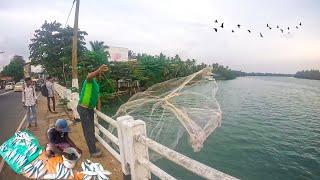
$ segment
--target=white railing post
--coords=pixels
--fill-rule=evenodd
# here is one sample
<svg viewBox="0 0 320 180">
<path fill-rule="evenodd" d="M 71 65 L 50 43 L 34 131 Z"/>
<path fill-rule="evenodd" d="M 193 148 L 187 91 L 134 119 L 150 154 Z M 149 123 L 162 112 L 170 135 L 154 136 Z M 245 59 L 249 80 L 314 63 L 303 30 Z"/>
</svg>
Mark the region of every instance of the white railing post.
<svg viewBox="0 0 320 180">
<path fill-rule="evenodd" d="M 140 134 L 146 136 L 146 125 L 144 121 L 139 120 L 135 120 L 130 116 L 123 116 L 118 118 L 117 117 L 118 127 L 118 133 L 120 153 L 122 168 L 123 173 L 126 175 L 131 174 L 132 180 L 151 179 L 151 173 L 146 167 L 139 163 L 139 159 L 145 159 L 149 160 L 148 147 L 136 141 L 136 136 Z"/>
</svg>

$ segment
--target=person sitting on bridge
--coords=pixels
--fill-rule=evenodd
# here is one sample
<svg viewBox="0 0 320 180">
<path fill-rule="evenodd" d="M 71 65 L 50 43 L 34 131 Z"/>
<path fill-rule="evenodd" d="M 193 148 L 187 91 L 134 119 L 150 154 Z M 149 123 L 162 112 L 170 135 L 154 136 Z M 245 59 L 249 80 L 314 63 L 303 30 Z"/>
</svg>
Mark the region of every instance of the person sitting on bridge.
<svg viewBox="0 0 320 180">
<path fill-rule="evenodd" d="M 69 128 L 66 120 L 62 119 L 58 119 L 55 124 L 55 126 L 49 129 L 47 133 L 49 142 L 47 145 L 46 150 L 47 155 L 49 156 L 62 155 L 65 148 L 72 147 L 74 148 L 81 154 L 82 152 L 74 143 L 68 136 Z"/>
</svg>

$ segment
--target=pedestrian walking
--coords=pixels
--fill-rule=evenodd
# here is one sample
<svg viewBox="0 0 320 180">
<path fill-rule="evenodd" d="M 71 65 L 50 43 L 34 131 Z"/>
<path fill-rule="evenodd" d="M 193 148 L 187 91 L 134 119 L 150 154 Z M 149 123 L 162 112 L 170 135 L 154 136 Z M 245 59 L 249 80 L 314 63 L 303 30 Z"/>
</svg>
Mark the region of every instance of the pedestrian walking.
<svg viewBox="0 0 320 180">
<path fill-rule="evenodd" d="M 37 99 L 35 88 L 32 81 L 30 77 L 28 77 L 24 79 L 26 83 L 23 88 L 22 95 L 22 101 L 23 105 L 26 109 L 27 112 L 28 128 L 30 128 L 33 121 L 35 123 L 35 127 L 37 127 L 37 113 L 36 109 Z"/>
<path fill-rule="evenodd" d="M 48 110 L 53 113 L 58 113 L 55 110 L 55 104 L 54 89 L 53 79 L 50 75 L 49 77 L 47 77 L 46 85 L 47 91 L 47 102 Z M 51 101 L 52 99 L 53 108 L 51 111 L 50 99 Z"/>
<path fill-rule="evenodd" d="M 86 79 L 83 83 L 80 95 L 79 105 L 78 105 L 77 109 L 80 116 L 83 131 L 91 157 L 100 157 L 101 155 L 101 151 L 97 150 L 95 143 L 96 142 L 95 138 L 94 129 L 94 108 L 98 107 L 97 108 L 97 110 L 101 111 L 101 105 L 99 85 L 98 86 L 97 80 L 101 79 L 102 75 L 106 72 L 108 71 L 108 69 L 107 65 L 102 65 L 96 70 L 88 74 Z"/>
</svg>

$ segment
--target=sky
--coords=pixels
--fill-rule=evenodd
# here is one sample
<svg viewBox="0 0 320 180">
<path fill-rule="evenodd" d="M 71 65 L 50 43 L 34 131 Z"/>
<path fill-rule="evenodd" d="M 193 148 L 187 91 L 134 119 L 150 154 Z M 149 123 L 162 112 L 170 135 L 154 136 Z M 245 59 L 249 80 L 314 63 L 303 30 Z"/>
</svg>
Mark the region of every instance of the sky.
<svg viewBox="0 0 320 180">
<path fill-rule="evenodd" d="M 320 69 L 320 0 L 199 0 L 110 0 L 106 1 L 98 0 L 80 0 L 79 29 L 87 31 L 86 42 L 97 40 L 104 41 L 106 45 L 124 47 L 128 48 L 137 53 L 144 53 L 155 55 L 161 52 L 169 56 L 177 54 L 184 59 L 194 58 L 200 63 L 218 63 L 236 70 L 251 72 L 294 73 L 299 70 L 308 69 Z M 0 2 L 0 51 L 6 51 L 0 55 L 0 68 L 9 63 L 13 55 L 22 55 L 28 61 L 29 52 L 28 45 L 34 33 L 46 20 L 50 22 L 56 20 L 65 25 L 73 0 L 11 0 Z M 290 35 L 282 35 L 280 31 L 275 28 L 276 24 L 282 27 L 294 27 L 302 21 L 302 25 L 298 30 L 293 28 Z M 214 32 L 212 28 L 218 26 L 214 22 L 216 18 L 219 22 L 224 22 L 224 28 Z M 73 27 L 74 10 L 67 23 Z M 267 22 L 273 29 L 271 31 L 266 26 Z M 243 25 L 240 29 L 235 28 L 237 24 Z M 251 29 L 252 33 L 248 34 L 247 29 Z M 261 31 L 263 38 L 258 37 Z M 236 33 L 230 33 L 233 28 Z"/>
</svg>

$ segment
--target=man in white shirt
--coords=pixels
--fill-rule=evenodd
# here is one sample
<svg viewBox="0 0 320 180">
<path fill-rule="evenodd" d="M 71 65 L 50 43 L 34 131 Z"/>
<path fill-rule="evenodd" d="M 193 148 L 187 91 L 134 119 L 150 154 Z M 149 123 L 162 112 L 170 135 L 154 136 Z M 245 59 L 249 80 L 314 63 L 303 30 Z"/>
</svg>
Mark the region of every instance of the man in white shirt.
<svg viewBox="0 0 320 180">
<path fill-rule="evenodd" d="M 55 104 L 54 89 L 53 79 L 50 75 L 49 77 L 47 77 L 46 85 L 48 92 L 47 100 L 48 110 L 51 112 L 56 113 L 55 110 Z M 51 109 L 50 103 L 50 99 L 52 100 L 53 104 L 53 112 Z"/>
<path fill-rule="evenodd" d="M 35 122 L 35 126 L 37 127 L 37 114 L 36 110 L 37 98 L 34 85 L 30 77 L 26 77 L 28 78 L 25 78 L 26 85 L 24 87 L 22 93 L 22 101 L 23 105 L 26 109 L 27 112 L 28 128 L 30 128 L 33 121 Z"/>
</svg>

